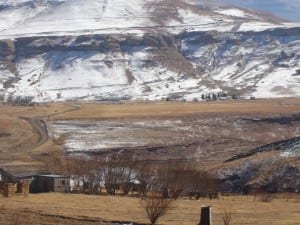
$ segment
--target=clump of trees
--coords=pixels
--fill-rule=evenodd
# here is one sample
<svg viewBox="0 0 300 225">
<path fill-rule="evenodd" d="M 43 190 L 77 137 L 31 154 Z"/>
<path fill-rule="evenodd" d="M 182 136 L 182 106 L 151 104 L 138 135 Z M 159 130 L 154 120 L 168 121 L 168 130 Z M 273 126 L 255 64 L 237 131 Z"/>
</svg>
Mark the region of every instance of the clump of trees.
<svg viewBox="0 0 300 225">
<path fill-rule="evenodd" d="M 211 101 L 215 101 L 219 99 L 228 99 L 230 97 L 227 93 L 221 92 L 217 92 L 219 93 L 212 93 L 202 94 L 201 97 L 202 100 Z"/>
<path fill-rule="evenodd" d="M 162 163 L 141 162 L 137 160 L 135 155 L 128 153 L 112 155 L 108 157 L 96 156 L 87 156 L 85 155 L 75 156 L 63 154 L 58 150 L 49 153 L 43 156 L 45 166 L 47 171 L 71 175 L 81 188 L 79 191 L 81 192 L 98 194 L 101 189 L 105 189 L 106 194 L 112 195 L 119 194 L 126 195 L 135 193 L 144 198 L 150 192 L 160 193 L 163 198 L 176 200 L 179 196 L 184 195 L 198 198 L 202 196 L 207 195 L 211 192 L 216 192 L 217 188 L 217 178 L 211 174 L 191 168 L 183 163 L 168 161 Z"/>
<path fill-rule="evenodd" d="M 34 105 L 33 98 L 34 100 L 33 96 L 18 96 L 14 97 L 11 95 L 9 95 L 6 100 L 7 102 L 7 103 L 18 106 L 34 106 Z"/>
<path fill-rule="evenodd" d="M 217 180 L 212 175 L 190 168 L 182 163 L 167 161 L 163 164 L 146 162 L 139 162 L 134 154 L 127 153 L 123 154 L 119 153 L 108 157 L 98 156 L 88 156 L 82 155 L 77 157 L 65 155 L 59 155 L 59 151 L 53 151 L 47 155 L 45 162 L 48 171 L 71 175 L 75 183 L 72 191 L 90 194 L 125 195 L 133 195 L 141 197 L 141 203 L 151 224 L 155 224 L 159 218 L 165 214 L 170 208 L 172 202 L 182 195 L 198 198 L 209 194 L 216 191 L 217 185 Z"/>
</svg>

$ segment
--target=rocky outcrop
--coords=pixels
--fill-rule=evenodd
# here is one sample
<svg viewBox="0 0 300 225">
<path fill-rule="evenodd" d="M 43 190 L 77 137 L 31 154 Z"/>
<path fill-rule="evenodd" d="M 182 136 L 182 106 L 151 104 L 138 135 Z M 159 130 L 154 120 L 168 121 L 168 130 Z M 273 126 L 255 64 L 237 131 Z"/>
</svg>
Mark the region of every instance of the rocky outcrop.
<svg viewBox="0 0 300 225">
<path fill-rule="evenodd" d="M 0 42 L 0 59 L 5 59 L 9 58 L 13 55 L 15 50 L 14 43 L 12 40 L 3 40 L 1 41 Z"/>
</svg>

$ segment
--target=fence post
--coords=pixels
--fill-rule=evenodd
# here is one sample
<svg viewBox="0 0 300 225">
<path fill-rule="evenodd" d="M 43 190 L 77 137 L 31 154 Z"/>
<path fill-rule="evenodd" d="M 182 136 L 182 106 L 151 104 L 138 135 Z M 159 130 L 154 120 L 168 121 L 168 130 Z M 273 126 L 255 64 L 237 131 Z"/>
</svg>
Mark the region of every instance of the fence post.
<svg viewBox="0 0 300 225">
<path fill-rule="evenodd" d="M 197 225 L 212 225 L 211 214 L 211 206 L 202 206 L 201 209 L 200 223 Z"/>
</svg>

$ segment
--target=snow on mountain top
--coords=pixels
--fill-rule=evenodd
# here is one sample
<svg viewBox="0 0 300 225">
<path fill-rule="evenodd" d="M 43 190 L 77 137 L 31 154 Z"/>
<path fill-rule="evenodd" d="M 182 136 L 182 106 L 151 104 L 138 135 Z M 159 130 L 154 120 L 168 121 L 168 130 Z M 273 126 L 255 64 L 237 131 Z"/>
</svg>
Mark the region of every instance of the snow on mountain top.
<svg viewBox="0 0 300 225">
<path fill-rule="evenodd" d="M 49 8 L 49 5 L 45 4 L 36 5 L 34 4 L 20 4 L 23 3 L 27 3 L 24 1 L 19 1 L 21 2 L 13 1 L 4 1 L 0 2 L 0 31 L 2 31 L 14 26 L 14 25 L 25 22 L 28 19 L 36 16 L 40 13 Z"/>
<path fill-rule="evenodd" d="M 47 7 L 50 3 L 45 5 L 43 4 L 39 4 L 35 7 L 21 6 L 12 11 L 8 11 L 0 12 L 0 16 L 10 18 L 0 26 L 9 28 L 4 30 L 1 33 L 2 36 L 29 36 L 39 34 L 62 32 L 89 31 L 107 29 L 121 29 L 135 27 L 147 26 L 149 20 L 146 15 L 145 10 L 142 9 L 143 4 L 143 0 L 113 0 L 109 1 L 105 0 L 74 0 L 70 1 L 61 2 L 61 4 L 52 5 L 52 7 Z M 24 20 L 18 19 L 24 17 Z"/>
<path fill-rule="evenodd" d="M 257 20 L 257 17 L 240 9 L 221 9 L 214 11 L 208 9 L 204 9 L 197 5 L 197 1 L 189 0 L 162 0 L 160 1 L 150 0 L 60 0 L 56 1 L 52 0 L 34 0 L 36 1 L 23 0 L 17 1 L 7 0 L 5 1 L 0 1 L 0 24 L 0 39 L 35 36 L 64 35 L 89 34 L 134 33 L 144 33 L 148 30 L 162 30 L 173 33 L 177 33 L 186 30 L 201 31 L 216 30 L 229 31 L 235 28 L 237 24 L 244 23 L 247 28 L 248 21 L 234 21 L 240 18 L 254 19 Z M 275 25 L 270 23 L 265 23 L 269 25 Z M 268 30 L 268 26 L 264 27 Z"/>
</svg>

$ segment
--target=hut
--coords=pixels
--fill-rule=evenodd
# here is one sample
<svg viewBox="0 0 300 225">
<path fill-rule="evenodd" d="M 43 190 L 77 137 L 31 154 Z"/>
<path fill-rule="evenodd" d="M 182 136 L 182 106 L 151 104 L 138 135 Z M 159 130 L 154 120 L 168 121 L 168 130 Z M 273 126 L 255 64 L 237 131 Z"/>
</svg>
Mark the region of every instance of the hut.
<svg viewBox="0 0 300 225">
<path fill-rule="evenodd" d="M 69 192 L 70 190 L 70 177 L 68 176 L 52 174 L 44 174 L 42 175 L 35 175 L 32 182 L 31 187 L 30 189 L 32 193 L 36 193 L 55 192 Z"/>
<path fill-rule="evenodd" d="M 40 173 L 36 172 L 14 175 L 6 170 L 0 168 L 0 190 L 4 196 L 9 197 L 15 195 L 27 195 L 30 193 L 34 193 L 57 192 L 70 192 L 70 176 L 59 175 L 46 173 Z"/>
<path fill-rule="evenodd" d="M 27 196 L 29 193 L 29 188 L 31 181 L 30 179 L 22 179 L 15 176 L 2 168 L 0 168 L 0 189 L 2 193 L 5 197 L 10 197 L 14 195 L 22 195 Z"/>
</svg>

